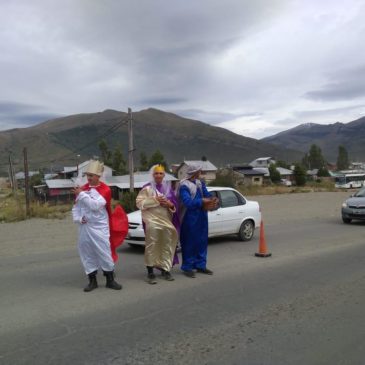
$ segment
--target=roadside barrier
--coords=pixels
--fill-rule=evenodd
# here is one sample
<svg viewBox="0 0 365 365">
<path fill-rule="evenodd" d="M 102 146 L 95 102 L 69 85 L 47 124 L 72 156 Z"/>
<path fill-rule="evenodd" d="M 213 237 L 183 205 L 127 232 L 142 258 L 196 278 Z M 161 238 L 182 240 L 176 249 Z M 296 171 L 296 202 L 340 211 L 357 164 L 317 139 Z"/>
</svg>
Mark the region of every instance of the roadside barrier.
<svg viewBox="0 0 365 365">
<path fill-rule="evenodd" d="M 263 220 L 261 220 L 260 227 L 259 249 L 259 252 L 255 253 L 255 256 L 258 257 L 268 257 L 272 256 L 272 254 L 268 252 L 266 241 L 265 237 Z"/>
</svg>

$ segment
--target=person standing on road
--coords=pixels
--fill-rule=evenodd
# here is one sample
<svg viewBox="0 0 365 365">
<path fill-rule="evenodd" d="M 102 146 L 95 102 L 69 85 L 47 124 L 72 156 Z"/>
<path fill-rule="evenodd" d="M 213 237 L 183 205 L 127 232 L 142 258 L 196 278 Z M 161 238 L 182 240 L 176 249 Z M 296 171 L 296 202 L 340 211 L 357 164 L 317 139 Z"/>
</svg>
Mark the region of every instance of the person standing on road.
<svg viewBox="0 0 365 365">
<path fill-rule="evenodd" d="M 164 181 L 165 173 L 165 168 L 161 165 L 155 165 L 150 169 L 151 175 L 150 182 L 143 187 L 136 199 L 136 205 L 141 210 L 143 223 L 145 231 L 145 253 L 144 257 L 147 270 L 147 279 L 149 284 L 157 284 L 156 277 L 154 273 L 154 268 L 160 269 L 164 278 L 169 281 L 174 280 L 170 272 L 173 264 L 176 259 L 176 250 L 178 239 L 178 234 L 174 224 L 176 224 L 177 200 L 169 182 Z"/>
<path fill-rule="evenodd" d="M 98 287 L 96 276 L 98 269 L 102 269 L 103 273 L 106 278 L 106 287 L 112 289 L 119 290 L 123 287 L 114 280 L 114 263 L 110 243 L 110 232 L 109 219 L 111 215 L 111 209 L 110 205 L 111 197 L 111 192 L 109 187 L 104 183 L 99 180 L 103 172 L 103 164 L 98 161 L 91 161 L 87 167 L 86 172 L 88 183 L 81 187 L 74 188 L 74 192 L 76 197 L 75 204 L 72 210 L 73 217 L 73 221 L 79 224 L 79 236 L 78 245 L 80 257 L 85 271 L 89 278 L 89 283 L 83 290 L 88 293 Z"/>
<path fill-rule="evenodd" d="M 208 191 L 204 182 L 199 179 L 201 174 L 201 166 L 188 166 L 187 174 L 187 178 L 181 181 L 179 189 L 180 211 L 180 219 L 181 223 L 180 240 L 182 252 L 182 264 L 181 268 L 187 277 L 195 278 L 195 271 L 212 276 L 213 272 L 207 268 L 208 223 L 208 218 L 207 211 L 215 209 L 218 203 L 217 199 L 212 197 Z"/>
</svg>

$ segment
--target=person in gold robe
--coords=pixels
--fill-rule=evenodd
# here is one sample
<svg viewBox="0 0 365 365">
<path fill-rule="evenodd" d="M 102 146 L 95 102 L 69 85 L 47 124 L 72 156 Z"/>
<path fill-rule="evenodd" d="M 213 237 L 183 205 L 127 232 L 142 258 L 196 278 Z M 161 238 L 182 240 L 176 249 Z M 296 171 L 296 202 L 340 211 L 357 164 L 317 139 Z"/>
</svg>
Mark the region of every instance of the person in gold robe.
<svg viewBox="0 0 365 365">
<path fill-rule="evenodd" d="M 160 269 L 164 278 L 169 281 L 174 280 L 170 272 L 172 267 L 178 240 L 178 233 L 173 223 L 174 215 L 176 215 L 177 205 L 177 200 L 169 182 L 164 181 L 165 173 L 164 167 L 160 165 L 156 165 L 151 168 L 151 181 L 143 187 L 136 199 L 137 207 L 141 210 L 145 233 L 145 253 L 144 257 L 147 270 L 147 280 L 149 284 L 157 284 L 156 277 L 154 273 L 154 268 Z"/>
</svg>

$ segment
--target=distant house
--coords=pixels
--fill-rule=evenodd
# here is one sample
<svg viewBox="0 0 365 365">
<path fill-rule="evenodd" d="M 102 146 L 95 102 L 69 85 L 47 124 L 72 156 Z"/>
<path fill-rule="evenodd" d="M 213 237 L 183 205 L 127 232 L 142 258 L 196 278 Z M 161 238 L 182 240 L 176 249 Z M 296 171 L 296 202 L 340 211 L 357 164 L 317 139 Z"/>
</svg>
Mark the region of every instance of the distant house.
<svg viewBox="0 0 365 365">
<path fill-rule="evenodd" d="M 123 175 L 121 176 L 112 176 L 102 179 L 112 190 L 112 194 L 114 199 L 120 199 L 123 192 L 129 191 L 130 187 L 130 175 Z M 145 172 L 134 172 L 134 189 L 139 190 L 150 181 L 151 177 L 149 171 Z M 169 181 L 172 183 L 179 181 L 176 177 L 166 172 L 165 177 L 165 181 Z"/>
<path fill-rule="evenodd" d="M 25 173 L 22 171 L 15 174 L 15 180 L 16 178 L 18 188 L 23 189 L 25 186 Z M 30 179 L 33 176 L 38 175 L 41 173 L 38 171 L 30 171 L 29 170 L 28 175 Z"/>
<path fill-rule="evenodd" d="M 204 161 L 196 160 L 194 161 L 185 161 L 181 163 L 177 170 L 177 176 L 179 180 L 180 180 L 186 177 L 186 173 L 189 166 L 193 166 L 200 165 L 202 168 L 201 178 L 205 180 L 208 183 L 216 179 L 217 167 L 214 165 L 209 161 Z"/>
<path fill-rule="evenodd" d="M 25 180 L 25 174 L 22 170 L 21 172 L 19 172 L 15 174 L 15 178 L 18 180 Z M 41 173 L 38 171 L 29 171 L 28 174 L 29 177 L 31 177 L 35 175 L 39 175 Z"/>
<path fill-rule="evenodd" d="M 306 173 L 307 177 L 312 180 L 317 180 L 318 177 L 318 173 L 319 169 L 313 169 L 311 170 L 307 170 Z"/>
<path fill-rule="evenodd" d="M 244 166 L 238 167 L 238 166 L 233 168 L 234 176 L 235 179 L 238 185 L 242 184 L 246 186 L 262 186 L 264 182 L 265 172 L 266 171 L 261 171 L 264 169 L 258 169 L 254 168 L 251 166 Z"/>
<path fill-rule="evenodd" d="M 249 165 L 255 168 L 268 168 L 271 164 L 275 164 L 277 162 L 271 157 L 261 157 L 252 161 Z"/>
<path fill-rule="evenodd" d="M 71 189 L 75 187 L 75 182 L 70 179 L 50 179 L 45 181 L 45 185 L 34 187 L 38 190 L 38 194 L 42 194 L 40 188 L 44 186 L 47 187 L 43 193 L 45 196 L 45 200 L 49 201 L 58 202 L 62 202 L 71 201 L 74 199 L 74 195 L 71 190 Z"/>
<path fill-rule="evenodd" d="M 64 167 L 62 171 L 59 174 L 60 178 L 69 179 L 78 177 L 81 178 L 85 172 L 88 165 L 91 161 L 92 160 L 87 160 L 80 164 L 75 166 L 68 166 Z M 102 176 L 105 178 L 112 176 L 112 172 L 113 172 L 112 168 L 106 165 L 104 165 L 104 171 Z"/>
<path fill-rule="evenodd" d="M 281 179 L 285 179 L 289 181 L 293 181 L 294 179 L 294 172 L 292 170 L 281 167 L 276 167 L 276 169 L 280 174 Z"/>
<path fill-rule="evenodd" d="M 365 170 L 365 163 L 363 162 L 351 162 L 349 166 L 349 169 L 354 170 Z"/>
<path fill-rule="evenodd" d="M 44 185 L 34 187 L 36 195 L 43 199 L 41 200 L 58 202 L 71 201 L 74 199 L 74 195 L 71 190 L 77 185 L 84 185 L 87 181 L 86 177 L 74 177 L 71 179 L 56 179 L 46 180 Z M 122 193 L 130 190 L 129 175 L 124 175 L 122 176 L 102 176 L 101 180 L 111 188 L 112 192 L 112 197 L 117 200 L 121 198 Z M 150 181 L 150 172 L 136 172 L 134 175 L 134 187 L 137 191 L 140 189 Z M 166 173 L 165 180 L 167 181 L 176 182 L 177 178 L 170 174 Z"/>
</svg>

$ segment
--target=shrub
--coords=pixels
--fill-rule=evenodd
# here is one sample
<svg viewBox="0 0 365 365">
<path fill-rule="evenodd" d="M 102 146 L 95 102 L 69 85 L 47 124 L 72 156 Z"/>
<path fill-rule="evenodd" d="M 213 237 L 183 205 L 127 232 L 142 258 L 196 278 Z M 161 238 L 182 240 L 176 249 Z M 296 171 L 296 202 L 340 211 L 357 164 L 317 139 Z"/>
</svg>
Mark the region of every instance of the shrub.
<svg viewBox="0 0 365 365">
<path fill-rule="evenodd" d="M 217 174 L 216 179 L 209 183 L 209 186 L 219 186 L 235 188 L 235 183 L 233 177 L 230 175 L 218 175 Z"/>
<path fill-rule="evenodd" d="M 128 192 L 124 192 L 120 201 L 120 203 L 127 214 L 136 210 L 137 210 L 136 203 L 136 198 L 138 194 L 137 192 L 132 192 L 134 193 Z"/>
</svg>

